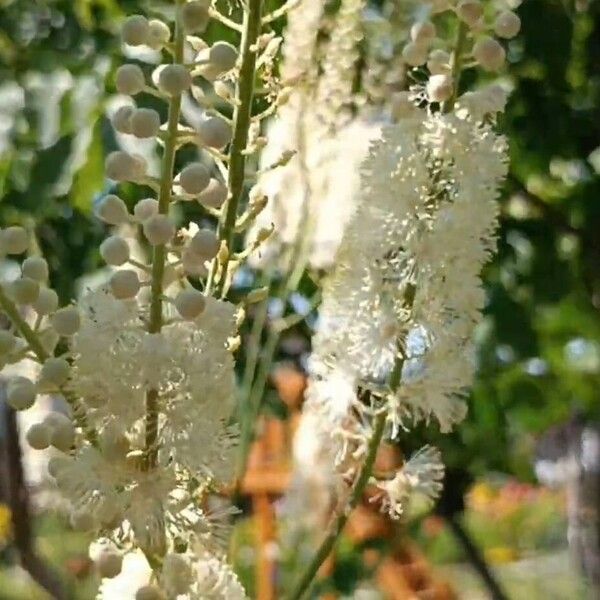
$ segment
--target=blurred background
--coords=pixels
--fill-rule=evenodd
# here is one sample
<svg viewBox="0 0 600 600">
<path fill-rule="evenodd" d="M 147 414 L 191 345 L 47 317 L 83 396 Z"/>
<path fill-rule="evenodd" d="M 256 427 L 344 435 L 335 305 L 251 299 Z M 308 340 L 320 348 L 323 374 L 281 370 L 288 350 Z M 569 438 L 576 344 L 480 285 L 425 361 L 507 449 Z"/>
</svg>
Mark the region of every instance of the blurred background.
<svg viewBox="0 0 600 600">
<path fill-rule="evenodd" d="M 408 445 L 430 442 L 441 448 L 448 469 L 444 494 L 434 511 L 414 510 L 398 525 L 367 514 L 356 517 L 335 558 L 321 574 L 315 598 L 484 598 L 545 599 L 600 598 L 600 178 L 600 4 L 594 0 L 527 0 L 517 9 L 523 23 L 521 34 L 509 44 L 507 83 L 514 89 L 499 127 L 510 140 L 510 175 L 502 193 L 499 252 L 484 274 L 488 298 L 485 321 L 478 333 L 478 374 L 472 390 L 468 419 L 451 435 L 439 436 L 425 430 L 412 433 Z M 112 74 L 122 59 L 117 31 L 121 16 L 145 10 L 149 2 L 130 0 L 0 0 L 0 226 L 27 226 L 50 265 L 52 285 L 67 303 L 102 269 L 98 247 L 107 231 L 93 215 L 94 202 L 112 190 L 103 173 L 104 156 L 118 146 L 108 118 L 113 97 Z M 0 600 L 47 598 L 20 565 L 42 563 L 47 576 L 60 578 L 74 599 L 92 599 L 97 581 L 87 555 L 87 536 L 70 529 L 48 484 L 43 461 L 29 451 L 18 452 L 14 418 L 3 408 L 0 428 Z M 269 600 L 269 577 L 286 578 L 286 568 L 298 558 L 283 555 L 273 528 L 285 477 L 290 428 L 302 396 L 304 361 L 311 333 L 310 317 L 287 329 L 278 346 L 264 392 L 263 436 L 255 445 L 250 466 L 260 484 L 247 483 L 231 554 L 251 596 Z M 375 77 L 372 53 L 382 47 L 383 23 L 402 23 L 403 0 L 378 0 L 365 10 L 363 52 L 356 83 L 367 88 Z M 300 300 L 312 295 L 308 278 L 281 310 L 288 315 L 307 308 Z M 126 184 L 119 189 L 131 207 L 143 195 Z M 378 65 L 383 73 L 395 73 L 387 52 Z M 206 41 L 229 35 L 213 23 Z M 395 560 L 374 560 L 383 551 Z"/>
</svg>

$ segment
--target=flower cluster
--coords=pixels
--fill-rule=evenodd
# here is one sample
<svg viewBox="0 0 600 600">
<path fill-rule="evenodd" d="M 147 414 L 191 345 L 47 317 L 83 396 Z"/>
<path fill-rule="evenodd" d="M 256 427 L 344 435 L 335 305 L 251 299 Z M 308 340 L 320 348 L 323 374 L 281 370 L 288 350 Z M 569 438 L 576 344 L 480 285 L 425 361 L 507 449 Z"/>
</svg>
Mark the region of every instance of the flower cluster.
<svg viewBox="0 0 600 600">
<path fill-rule="evenodd" d="M 48 469 L 71 506 L 71 525 L 98 536 L 96 563 L 104 580 L 117 578 L 132 555 L 143 554 L 149 576 L 127 595 L 138 599 L 185 598 L 245 598 L 245 593 L 223 556 L 230 508 L 211 509 L 211 502 L 231 480 L 237 431 L 231 420 L 235 392 L 234 353 L 244 309 L 223 300 L 236 267 L 269 236 L 262 231 L 251 247 L 236 254 L 233 236 L 252 224 L 266 203 L 253 195 L 246 212 L 238 216 L 246 179 L 246 160 L 264 146 L 259 127 L 271 110 L 252 116 L 255 78 L 266 86 L 273 104 L 283 104 L 286 95 L 274 74 L 273 63 L 280 41 L 271 33 L 260 34 L 271 16 L 262 14 L 261 1 L 245 7 L 248 16 L 241 25 L 219 13 L 209 0 L 177 0 L 173 25 L 137 14 L 124 20 L 121 39 L 126 48 L 146 48 L 171 59 L 148 74 L 143 64 L 122 64 L 115 73 L 115 90 L 130 98 L 112 114 L 111 123 L 130 148 L 136 148 L 136 140 L 153 140 L 163 147 L 160 174 L 154 177 L 147 160 L 135 151 L 116 150 L 106 157 L 105 175 L 116 184 L 134 182 L 154 192 L 130 208 L 116 193 L 103 196 L 96 208 L 97 216 L 114 231 L 100 246 L 100 254 L 111 272 L 106 283 L 85 292 L 78 303 L 59 308 L 58 295 L 48 287 L 48 266 L 42 258 L 31 256 L 22 261 L 20 277 L 0 285 L 0 306 L 14 324 L 10 331 L 0 331 L 0 356 L 4 364 L 32 358 L 41 364 L 37 378 L 13 377 L 7 383 L 7 400 L 16 411 L 30 408 L 41 391 L 64 395 L 69 411 L 52 413 L 29 428 L 25 437 L 35 450 L 54 450 Z M 22 227 L 9 227 L 0 232 L 0 251 L 5 255 L 22 255 L 29 251 L 29 235 Z M 218 19 L 242 37 L 239 48 L 221 40 L 209 45 L 201 38 L 211 19 Z M 182 225 L 171 208 L 176 202 L 195 206 L 202 215 L 201 227 L 193 222 Z M 177 151 L 185 145 L 195 147 L 199 158 L 178 170 Z M 190 126 L 182 123 L 183 103 L 194 103 L 203 115 Z M 169 105 L 165 122 L 161 111 L 143 106 L 149 95 Z M 222 106 L 233 110 L 233 120 L 220 113 Z M 106 580 L 100 592 L 113 598 Z"/>
</svg>

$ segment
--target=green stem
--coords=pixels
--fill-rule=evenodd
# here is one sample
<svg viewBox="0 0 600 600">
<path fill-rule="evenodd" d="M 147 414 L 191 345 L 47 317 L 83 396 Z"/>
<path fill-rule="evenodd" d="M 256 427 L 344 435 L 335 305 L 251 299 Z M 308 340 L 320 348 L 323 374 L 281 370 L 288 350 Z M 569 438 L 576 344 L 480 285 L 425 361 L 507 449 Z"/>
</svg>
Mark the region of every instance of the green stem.
<svg viewBox="0 0 600 600">
<path fill-rule="evenodd" d="M 453 109 L 459 93 L 460 78 L 462 69 L 464 52 L 468 31 L 468 27 L 464 22 L 460 21 L 458 27 L 455 45 L 451 60 L 451 74 L 453 85 L 453 91 L 451 96 L 444 105 L 444 112 L 448 113 Z"/>
<path fill-rule="evenodd" d="M 0 288 L 0 306 L 17 329 L 37 358 L 40 362 L 44 362 L 52 356 L 43 345 L 38 335 L 29 325 L 20 313 L 17 307 L 6 294 L 1 285 Z M 97 445 L 97 439 L 96 432 L 89 427 L 83 406 L 78 398 L 66 390 L 61 390 L 65 399 L 72 409 L 74 418 L 78 427 L 80 427 L 89 443 L 95 446 Z"/>
<path fill-rule="evenodd" d="M 254 96 L 257 53 L 257 41 L 260 34 L 263 0 L 248 0 L 244 13 L 243 29 L 241 44 L 241 64 L 239 77 L 236 86 L 236 103 L 233 120 L 233 135 L 229 151 L 229 162 L 228 181 L 229 197 L 224 207 L 218 229 L 219 239 L 226 244 L 228 252 L 226 257 L 222 259 L 220 277 L 215 286 L 215 280 L 219 265 L 219 258 L 213 261 L 206 288 L 208 295 L 215 289 L 215 295 L 222 295 L 227 281 L 229 262 L 229 256 L 232 252 L 235 224 L 244 186 L 246 162 L 245 150 L 247 145 Z"/>
<path fill-rule="evenodd" d="M 383 435 L 386 422 L 387 412 L 382 412 L 376 417 L 373 434 L 369 443 L 367 455 L 357 479 L 353 487 L 348 504 L 345 508 L 333 521 L 329 526 L 327 533 L 316 553 L 285 600 L 300 600 L 308 589 L 321 566 L 333 549 L 346 524 L 350 514 L 362 499 L 364 491 L 368 483 Z"/>
<path fill-rule="evenodd" d="M 182 96 L 179 94 L 172 97 L 169 104 L 167 128 L 164 151 L 161 168 L 161 177 L 158 201 L 160 214 L 168 214 L 171 198 L 177 142 Z M 151 294 L 150 311 L 148 329 L 148 333 L 160 333 L 163 323 L 163 283 L 167 250 L 164 244 L 154 247 L 152 265 Z M 146 394 L 145 437 L 145 461 L 144 468 L 148 470 L 156 466 L 158 427 L 159 399 L 157 390 L 151 389 Z M 179 64 L 183 64 L 184 52 L 184 32 L 177 17 L 175 28 L 175 36 L 173 62 Z M 181 6 L 181 0 L 177 0 L 177 4 Z"/>
</svg>

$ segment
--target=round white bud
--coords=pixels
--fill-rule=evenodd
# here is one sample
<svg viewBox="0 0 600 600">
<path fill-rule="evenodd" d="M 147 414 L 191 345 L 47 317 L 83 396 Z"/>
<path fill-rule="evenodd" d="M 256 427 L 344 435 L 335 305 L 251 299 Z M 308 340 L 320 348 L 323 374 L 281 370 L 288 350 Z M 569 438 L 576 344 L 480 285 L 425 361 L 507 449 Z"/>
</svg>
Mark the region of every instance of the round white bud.
<svg viewBox="0 0 600 600">
<path fill-rule="evenodd" d="M 432 75 L 438 75 L 448 73 L 451 71 L 450 63 L 451 57 L 447 52 L 438 49 L 432 51 L 427 62 L 427 67 Z"/>
<path fill-rule="evenodd" d="M 135 297 L 140 290 L 141 284 L 137 272 L 129 269 L 125 269 L 114 272 L 110 279 L 110 286 L 112 294 L 118 299 L 123 300 L 129 299 Z"/>
<path fill-rule="evenodd" d="M 427 61 L 427 49 L 423 46 L 417 44 L 413 42 L 409 42 L 409 43 L 405 45 L 402 51 L 402 56 L 405 62 L 410 66 L 417 67 L 423 64 Z"/>
<path fill-rule="evenodd" d="M 117 70 L 115 78 L 115 84 L 117 89 L 120 93 L 133 96 L 141 92 L 145 87 L 145 78 L 143 72 L 139 66 L 132 64 L 126 64 L 119 67 Z"/>
<path fill-rule="evenodd" d="M 436 36 L 436 29 L 434 24 L 430 21 L 424 21 L 413 24 L 410 31 L 410 35 L 413 42 L 418 45 L 430 45 Z"/>
<path fill-rule="evenodd" d="M 453 90 L 453 78 L 447 74 L 430 75 L 426 88 L 427 94 L 430 102 L 443 102 L 447 100 L 452 96 Z"/>
<path fill-rule="evenodd" d="M 0 355 L 4 355 L 9 353 L 13 351 L 15 347 L 17 342 L 17 338 L 10 333 L 10 332 L 0 328 Z"/>
<path fill-rule="evenodd" d="M 104 240 L 100 246 L 100 253 L 105 262 L 109 265 L 114 266 L 119 266 L 129 261 L 130 253 L 129 245 L 122 237 L 115 235 Z"/>
<path fill-rule="evenodd" d="M 11 283 L 11 295 L 18 304 L 27 305 L 34 303 L 37 299 L 39 295 L 40 287 L 39 282 L 27 277 L 21 277 Z"/>
<path fill-rule="evenodd" d="M 96 526 L 96 522 L 93 515 L 87 510 L 83 509 L 79 509 L 71 512 L 69 516 L 69 522 L 72 528 L 77 531 L 87 532 L 93 530 Z"/>
<path fill-rule="evenodd" d="M 220 41 L 212 45 L 209 51 L 208 56 L 210 63 L 213 68 L 221 73 L 224 73 L 231 70 L 236 64 L 238 57 L 238 53 L 235 47 L 228 43 Z"/>
<path fill-rule="evenodd" d="M 37 394 L 37 389 L 34 383 L 27 378 L 18 376 L 11 379 L 8 383 L 6 401 L 13 409 L 18 411 L 28 409 L 34 404 Z"/>
<path fill-rule="evenodd" d="M 96 213 L 101 220 L 111 225 L 118 225 L 127 222 L 129 218 L 129 214 L 125 202 L 120 198 L 114 195 L 108 195 L 102 199 L 97 208 Z"/>
<path fill-rule="evenodd" d="M 232 129 L 229 123 L 227 123 L 223 118 L 213 116 L 208 118 L 201 122 L 198 129 L 198 133 L 201 143 L 209 147 L 220 149 L 226 146 L 231 141 L 232 135 Z"/>
<path fill-rule="evenodd" d="M 494 24 L 494 31 L 500 38 L 510 39 L 514 37 L 519 33 L 521 26 L 521 21 L 518 15 L 511 11 L 502 11 L 496 18 Z"/>
<path fill-rule="evenodd" d="M 48 448 L 50 444 L 50 429 L 43 423 L 35 423 L 28 428 L 26 435 L 26 441 L 28 442 L 29 446 L 36 450 L 44 450 Z"/>
<path fill-rule="evenodd" d="M 160 214 L 156 214 L 143 222 L 143 231 L 146 238 L 151 245 L 154 246 L 168 244 L 175 234 L 175 227 L 166 215 Z"/>
<path fill-rule="evenodd" d="M 42 345 L 49 354 L 53 353 L 59 341 L 60 337 L 53 328 L 48 328 L 39 332 L 38 336 Z"/>
<path fill-rule="evenodd" d="M 171 32 L 168 26 L 163 22 L 157 19 L 149 20 L 149 34 L 146 43 L 149 47 L 155 50 L 161 50 L 169 41 L 171 36 Z"/>
<path fill-rule="evenodd" d="M 148 20 L 142 15 L 133 15 L 128 17 L 123 24 L 121 32 L 123 41 L 127 44 L 133 46 L 137 46 L 144 45 L 148 39 L 150 31 Z"/>
<path fill-rule="evenodd" d="M 61 455 L 55 455 L 50 457 L 47 467 L 48 472 L 52 477 L 57 478 L 61 472 L 71 464 L 71 458 Z M 46 423 L 47 418 L 43 421 Z"/>
<path fill-rule="evenodd" d="M 132 134 L 139 138 L 148 138 L 155 137 L 158 133 L 161 125 L 159 113 L 152 109 L 145 108 L 135 109 L 130 120 Z"/>
<path fill-rule="evenodd" d="M 169 64 L 160 70 L 158 78 L 158 86 L 161 91 L 172 96 L 178 95 L 190 88 L 192 82 L 192 78 L 190 72 L 184 65 L 178 64 Z"/>
<path fill-rule="evenodd" d="M 165 600 L 165 597 L 162 591 L 157 587 L 153 585 L 146 585 L 139 588 L 136 593 L 135 600 Z"/>
<path fill-rule="evenodd" d="M 199 194 L 198 201 L 204 206 L 217 209 L 223 205 L 228 196 L 228 189 L 226 185 L 220 181 L 214 178 L 211 178 L 207 187 Z"/>
<path fill-rule="evenodd" d="M 483 8 L 481 2 L 478 0 L 462 0 L 458 5 L 456 11 L 459 18 L 470 27 L 472 27 L 478 24 L 483 15 Z"/>
<path fill-rule="evenodd" d="M 50 413 L 43 422 L 50 428 L 50 444 L 55 448 L 63 452 L 68 452 L 73 446 L 75 439 L 75 429 L 73 423 L 66 415 L 59 413 Z"/>
<path fill-rule="evenodd" d="M 118 108 L 113 115 L 111 122 L 115 130 L 121 133 L 127 134 L 131 134 L 131 126 L 130 119 L 136 107 L 129 105 L 125 105 Z"/>
<path fill-rule="evenodd" d="M 54 389 L 59 388 L 66 383 L 70 374 L 70 366 L 67 360 L 57 357 L 51 357 L 44 362 L 40 374 L 39 385 L 45 389 Z"/>
<path fill-rule="evenodd" d="M 209 229 L 200 229 L 193 237 L 190 241 L 189 247 L 190 251 L 206 260 L 214 258 L 218 253 L 220 246 L 220 241 L 213 231 Z"/>
<path fill-rule="evenodd" d="M 29 237 L 27 232 L 23 227 L 17 226 L 11 226 L 1 231 L 0 236 L 0 245 L 4 251 L 8 254 L 14 255 L 21 254 L 27 250 L 29 246 Z"/>
<path fill-rule="evenodd" d="M 182 255 L 182 266 L 185 273 L 190 276 L 197 277 L 205 277 L 207 274 L 207 269 L 205 265 L 206 259 L 194 253 L 188 249 L 185 249 Z"/>
<path fill-rule="evenodd" d="M 23 276 L 43 283 L 47 281 L 49 276 L 49 268 L 46 260 L 40 257 L 29 257 L 22 262 L 22 272 Z"/>
<path fill-rule="evenodd" d="M 159 204 L 157 200 L 153 198 L 146 198 L 137 202 L 134 208 L 134 216 L 138 222 L 142 222 L 157 214 L 159 209 Z"/>
<path fill-rule="evenodd" d="M 81 317 L 78 308 L 75 306 L 68 306 L 58 310 L 52 315 L 51 320 L 52 325 L 56 332 L 61 336 L 66 337 L 74 335 L 79 330 L 81 323 Z"/>
<path fill-rule="evenodd" d="M 476 42 L 473 48 L 473 55 L 475 59 L 484 70 L 489 71 L 497 71 L 501 69 L 504 63 L 506 56 L 505 50 L 499 42 L 493 38 L 489 37 L 483 37 Z"/>
<path fill-rule="evenodd" d="M 210 2 L 203 0 L 194 0 L 185 4 L 184 4 L 181 10 L 181 20 L 184 30 L 188 33 L 194 33 L 203 32 L 207 27 L 209 20 L 209 12 Z"/>
<path fill-rule="evenodd" d="M 58 307 L 59 299 L 58 301 L 58 296 L 54 290 L 44 287 L 39 290 L 39 294 L 37 300 L 31 305 L 38 315 L 47 315 L 54 312 Z"/>
<path fill-rule="evenodd" d="M 121 572 L 122 566 L 122 556 L 116 552 L 108 549 L 101 552 L 97 560 L 98 572 L 102 578 L 114 578 Z"/>
<path fill-rule="evenodd" d="M 204 311 L 206 304 L 206 300 L 203 294 L 197 290 L 193 289 L 188 289 L 179 293 L 174 302 L 176 309 L 183 319 L 192 320 L 196 318 Z"/>
<path fill-rule="evenodd" d="M 208 170 L 200 163 L 192 163 L 185 167 L 181 172 L 179 178 L 179 183 L 186 193 L 192 195 L 196 195 L 202 192 L 208 185 L 210 181 L 210 176 Z"/>
<path fill-rule="evenodd" d="M 105 163 L 105 170 L 108 178 L 117 181 L 136 181 L 145 174 L 145 164 L 142 158 L 135 156 L 123 151 L 113 151 L 107 157 Z"/>
</svg>

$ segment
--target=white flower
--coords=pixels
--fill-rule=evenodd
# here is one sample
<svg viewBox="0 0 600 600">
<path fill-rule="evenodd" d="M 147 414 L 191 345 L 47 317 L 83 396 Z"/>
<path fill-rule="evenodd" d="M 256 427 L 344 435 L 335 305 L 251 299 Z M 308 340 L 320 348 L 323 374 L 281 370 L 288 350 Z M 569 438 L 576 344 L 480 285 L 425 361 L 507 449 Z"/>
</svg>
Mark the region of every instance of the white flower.
<svg viewBox="0 0 600 600">
<path fill-rule="evenodd" d="M 391 479 L 383 480 L 374 480 L 375 485 L 382 491 L 371 499 L 381 503 L 381 509 L 386 512 L 393 518 L 397 518 L 401 516 L 411 496 L 415 494 L 421 494 L 429 503 L 438 497 L 441 491 L 444 474 L 444 468 L 439 451 L 435 448 L 426 445 L 409 459 L 404 465 Z"/>
</svg>

